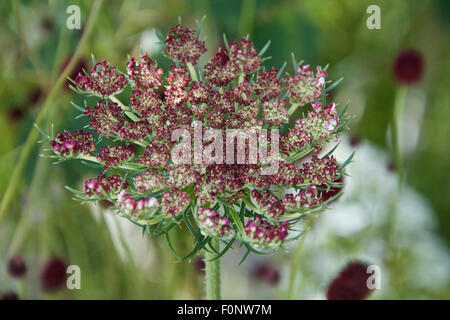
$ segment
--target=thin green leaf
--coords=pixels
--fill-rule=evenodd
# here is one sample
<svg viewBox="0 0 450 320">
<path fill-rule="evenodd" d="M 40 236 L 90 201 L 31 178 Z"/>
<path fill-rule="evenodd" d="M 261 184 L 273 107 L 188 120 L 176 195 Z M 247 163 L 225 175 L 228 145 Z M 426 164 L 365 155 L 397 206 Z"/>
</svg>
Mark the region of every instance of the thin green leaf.
<svg viewBox="0 0 450 320">
<path fill-rule="evenodd" d="M 206 15 L 204 15 L 198 23 L 197 21 L 197 30 L 196 37 L 199 37 L 203 26 L 204 22 L 206 18 Z"/>
<path fill-rule="evenodd" d="M 344 79 L 343 77 L 339 79 L 330 85 L 330 86 L 325 89 L 325 92 L 328 92 L 332 90 L 338 86 Z"/>
<path fill-rule="evenodd" d="M 223 37 L 224 43 L 226 48 L 228 52 L 230 51 L 230 47 L 228 42 L 226 34 L 224 32 Z"/>
<path fill-rule="evenodd" d="M 296 59 L 294 53 L 291 53 L 292 62 L 294 70 L 294 73 L 296 73 L 298 68 L 298 64 Z"/>
<path fill-rule="evenodd" d="M 260 51 L 258 54 L 259 56 L 263 56 L 266 51 L 267 51 L 270 46 L 271 42 L 271 40 L 269 40 Z"/>
<path fill-rule="evenodd" d="M 277 75 L 278 80 L 281 76 L 287 64 L 287 62 L 284 62 L 282 66 L 277 74 Z"/>
<path fill-rule="evenodd" d="M 348 165 L 351 161 L 355 153 L 355 151 L 353 151 L 351 155 L 346 159 L 344 163 L 342 163 L 338 169 L 340 171 Z"/>
</svg>

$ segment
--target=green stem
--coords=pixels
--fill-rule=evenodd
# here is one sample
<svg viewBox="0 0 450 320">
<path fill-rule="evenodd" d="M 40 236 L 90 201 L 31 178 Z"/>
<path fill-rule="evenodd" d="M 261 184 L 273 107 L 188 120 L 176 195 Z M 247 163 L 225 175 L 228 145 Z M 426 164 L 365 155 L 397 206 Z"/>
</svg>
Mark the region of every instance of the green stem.
<svg viewBox="0 0 450 320">
<path fill-rule="evenodd" d="M 401 133 L 399 129 L 399 124 L 402 122 L 407 91 L 407 87 L 403 86 L 397 89 L 392 113 L 391 126 L 392 155 L 396 171 L 398 175 L 398 183 L 396 193 L 396 198 L 392 204 L 391 211 L 388 222 L 387 235 L 387 243 L 391 251 L 395 251 L 392 245 L 393 245 L 392 241 L 398 213 L 398 201 L 401 196 L 404 177 L 404 168 L 403 155 L 400 146 L 400 141 L 402 137 Z"/>
<path fill-rule="evenodd" d="M 50 91 L 44 102 L 40 112 L 34 122 L 39 126 L 44 122 L 55 97 L 64 83 L 66 82 L 66 78 L 75 66 L 87 40 L 92 31 L 103 0 L 99 0 L 94 3 L 84 32 L 70 62 L 61 74 Z M 12 173 L 11 177 L 0 205 L 0 221 L 3 219 L 17 187 L 21 175 L 25 166 L 27 160 L 39 136 L 38 131 L 32 128 L 27 138 L 18 160 Z"/>
<path fill-rule="evenodd" d="M 311 227 L 313 219 L 313 216 L 311 216 L 308 221 L 305 227 L 305 229 L 291 259 L 290 273 L 287 293 L 286 298 L 286 300 L 290 300 L 293 299 L 294 290 L 297 274 L 299 267 L 300 260 L 303 244 L 307 234 Z"/>
<path fill-rule="evenodd" d="M 193 65 L 191 64 L 193 63 L 187 62 L 186 64 L 190 73 L 191 77 L 194 81 L 198 81 L 198 78 L 197 73 Z"/>
<path fill-rule="evenodd" d="M 296 103 L 292 104 L 288 111 L 289 115 L 292 115 L 296 110 L 299 105 L 299 103 Z"/>
<path fill-rule="evenodd" d="M 399 125 L 403 117 L 407 88 L 405 87 L 399 87 L 396 92 L 395 101 L 392 115 L 391 124 L 391 132 L 392 152 L 394 164 L 399 177 L 399 183 L 401 184 L 403 180 L 403 157 L 400 146 L 401 134 L 399 131 Z"/>
<path fill-rule="evenodd" d="M 215 252 L 210 252 L 206 251 L 205 254 L 206 276 L 206 300 L 221 300 L 221 286 L 220 263 L 220 258 L 213 260 L 216 256 Z M 211 245 L 216 251 L 220 251 L 220 244 L 218 239 L 211 239 Z"/>
</svg>

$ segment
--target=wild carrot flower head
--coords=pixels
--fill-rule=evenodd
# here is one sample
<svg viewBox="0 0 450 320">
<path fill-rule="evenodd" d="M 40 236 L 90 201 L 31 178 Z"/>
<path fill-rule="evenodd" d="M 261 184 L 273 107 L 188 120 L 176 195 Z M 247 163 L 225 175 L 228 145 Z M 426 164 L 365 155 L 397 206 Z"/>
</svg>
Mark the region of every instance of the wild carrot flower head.
<svg viewBox="0 0 450 320">
<path fill-rule="evenodd" d="M 87 106 L 84 113 L 90 117 L 89 126 L 97 132 L 104 135 L 109 138 L 111 134 L 117 133 L 123 126 L 125 122 L 125 118 L 122 114 L 122 109 L 115 103 L 108 103 L 104 100 L 100 100 L 97 105 L 92 109 Z"/>
<path fill-rule="evenodd" d="M 94 70 L 90 73 L 86 75 L 79 73 L 75 80 L 81 90 L 90 92 L 97 95 L 102 96 L 109 96 L 113 94 L 121 91 L 128 82 L 124 75 L 120 73 L 118 73 L 115 67 L 111 67 L 106 61 L 97 63 L 94 67 Z"/>
<path fill-rule="evenodd" d="M 139 90 L 154 89 L 159 88 L 162 84 L 162 75 L 165 71 L 161 68 L 156 66 L 156 62 L 149 58 L 148 54 L 141 57 L 141 62 L 136 62 L 132 57 L 127 66 L 129 78 L 133 81 L 134 87 Z"/>
<path fill-rule="evenodd" d="M 196 64 L 199 58 L 202 53 L 206 52 L 204 41 L 200 41 L 196 35 L 195 31 L 187 27 L 180 25 L 178 25 L 170 30 L 165 41 L 166 47 L 165 52 L 172 60 L 177 61 L 182 64 L 188 63 L 188 62 L 194 65 Z"/>
<path fill-rule="evenodd" d="M 317 67 L 315 74 L 309 65 L 300 66 L 299 64 L 297 73 L 293 76 L 287 78 L 287 84 L 288 82 L 287 90 L 292 103 L 295 103 L 303 106 L 308 103 L 316 101 L 320 98 L 322 94 L 322 90 L 325 85 L 325 79 L 327 76 L 327 72 L 320 67 Z"/>
<path fill-rule="evenodd" d="M 95 144 L 92 133 L 88 133 L 78 130 L 73 133 L 71 132 L 59 132 L 54 140 L 50 141 L 50 145 L 53 151 L 58 155 L 64 157 L 74 157 L 82 155 L 91 155 L 95 150 Z"/>
<path fill-rule="evenodd" d="M 114 211 L 146 229 L 150 234 L 159 235 L 167 233 L 177 224 L 185 223 L 196 241 L 192 255 L 207 245 L 212 237 L 228 242 L 227 250 L 235 240 L 241 241 L 249 251 L 255 252 L 276 250 L 295 238 L 299 228 L 292 227 L 302 216 L 325 209 L 329 201 L 333 201 L 339 194 L 328 199 L 324 195 L 331 190 L 342 176 L 345 165 L 338 166 L 331 153 L 324 156 L 319 153 L 330 143 L 336 141 L 349 122 L 344 112 L 338 113 L 335 102 L 327 102 L 327 74 L 320 66 L 314 71 L 307 65 L 298 65 L 293 58 L 293 76 L 273 67 L 265 69 L 262 55 L 267 46 L 258 53 L 254 44 L 246 38 L 226 44 L 203 66 L 194 66 L 206 49 L 197 32 L 180 24 L 170 30 L 165 41 L 165 53 L 173 62 L 166 71 L 146 54 L 137 59 L 130 58 L 123 73 L 105 61 L 95 64 L 94 70 L 76 78 L 76 92 L 95 96 L 97 102 L 75 107 L 88 119 L 88 132 L 80 131 L 59 133 L 54 137 L 47 137 L 54 157 L 60 160 L 77 159 L 90 162 L 102 170 L 97 176 L 85 181 L 83 191 L 72 190 L 81 201 L 106 201 Z M 295 110 L 301 106 L 305 111 L 301 116 Z M 276 170 L 265 172 L 275 164 Z M 116 94 L 123 90 L 119 98 Z"/>
<path fill-rule="evenodd" d="M 231 236 L 231 231 L 230 222 L 229 218 L 220 216 L 218 213 L 210 209 L 200 207 L 197 214 L 197 219 L 200 229 L 204 235 L 208 236 L 225 238 Z"/>
<path fill-rule="evenodd" d="M 211 83 L 219 87 L 223 87 L 228 85 L 235 77 L 235 72 L 231 66 L 231 62 L 228 54 L 223 50 L 219 49 L 219 50 L 213 59 L 209 63 L 205 65 L 204 75 L 208 80 Z"/>
<path fill-rule="evenodd" d="M 261 66 L 261 56 L 258 55 L 256 49 L 251 41 L 243 37 L 240 42 L 235 41 L 231 44 L 229 53 L 232 69 L 237 73 L 242 72 L 247 73 L 251 73 L 257 71 Z"/>
</svg>

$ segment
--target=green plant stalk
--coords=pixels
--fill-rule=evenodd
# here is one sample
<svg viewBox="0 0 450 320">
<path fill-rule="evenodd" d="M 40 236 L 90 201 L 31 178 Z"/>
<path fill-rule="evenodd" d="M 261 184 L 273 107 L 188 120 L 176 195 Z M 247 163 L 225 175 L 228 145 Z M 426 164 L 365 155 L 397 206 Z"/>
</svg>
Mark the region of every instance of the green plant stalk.
<svg viewBox="0 0 450 320">
<path fill-rule="evenodd" d="M 396 198 L 393 202 L 388 222 L 387 235 L 387 243 L 391 251 L 391 252 L 395 251 L 392 245 L 393 236 L 398 213 L 398 202 L 402 192 L 404 176 L 404 167 L 403 156 L 400 145 L 401 136 L 399 130 L 399 125 L 403 119 L 407 90 L 406 86 L 397 87 L 393 109 L 392 111 L 391 128 L 392 155 L 394 163 L 398 176 L 398 184 L 396 192 Z"/>
<path fill-rule="evenodd" d="M 221 300 L 221 283 L 220 262 L 220 258 L 213 260 L 216 256 L 217 253 L 205 251 L 205 257 L 206 275 L 205 279 L 206 295 L 206 300 Z M 211 245 L 216 251 L 220 251 L 220 243 L 218 239 L 211 239 Z"/>
<path fill-rule="evenodd" d="M 75 51 L 70 62 L 56 81 L 45 100 L 41 109 L 35 121 L 36 125 L 41 126 L 45 120 L 48 113 L 51 108 L 53 101 L 55 97 L 66 80 L 66 78 L 74 68 L 77 61 L 82 52 L 87 41 L 91 33 L 101 7 L 103 0 L 98 0 L 94 2 L 91 10 L 85 30 Z M 39 137 L 39 132 L 33 128 L 32 128 L 26 140 L 15 167 L 12 173 L 11 177 L 0 205 L 0 223 L 7 211 L 9 205 L 16 190 L 17 182 L 20 178 L 28 158 Z"/>
<path fill-rule="evenodd" d="M 297 246 L 294 252 L 294 254 L 291 260 L 290 272 L 289 279 L 288 287 L 286 296 L 286 300 L 290 300 L 293 299 L 294 289 L 298 271 L 303 244 L 305 240 L 306 236 L 312 225 L 313 220 L 313 216 L 311 216 L 308 221 L 305 227 L 305 229 Z"/>
<path fill-rule="evenodd" d="M 187 64 L 186 64 L 190 73 L 191 77 L 194 81 L 198 81 L 198 78 L 197 73 L 193 65 L 191 64 L 193 63 L 187 62 Z"/>
<path fill-rule="evenodd" d="M 401 138 L 399 130 L 399 125 L 403 118 L 406 97 L 407 87 L 402 86 L 397 89 L 395 99 L 392 116 L 391 123 L 391 133 L 392 153 L 394 164 L 399 177 L 399 183 L 402 184 L 403 180 L 404 171 L 403 170 L 403 157 L 400 146 L 400 140 Z"/>
</svg>

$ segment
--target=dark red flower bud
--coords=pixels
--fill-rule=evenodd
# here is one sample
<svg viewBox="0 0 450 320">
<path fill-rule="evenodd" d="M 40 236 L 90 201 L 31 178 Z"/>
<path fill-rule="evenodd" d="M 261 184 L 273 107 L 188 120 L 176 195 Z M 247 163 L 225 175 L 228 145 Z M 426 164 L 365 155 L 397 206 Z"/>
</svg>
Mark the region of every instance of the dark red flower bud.
<svg viewBox="0 0 450 320">
<path fill-rule="evenodd" d="M 349 140 L 350 146 L 355 147 L 359 145 L 361 141 L 361 138 L 359 136 L 351 135 L 350 138 L 350 142 Z"/>
<path fill-rule="evenodd" d="M 9 260 L 8 267 L 8 271 L 11 276 L 15 278 L 19 278 L 24 276 L 26 273 L 26 266 L 24 261 L 21 256 L 14 256 Z"/>
<path fill-rule="evenodd" d="M 265 264 L 261 264 L 255 269 L 254 274 L 256 278 L 261 280 L 265 282 L 270 285 L 275 285 L 279 282 L 280 278 L 280 274 L 278 270 L 278 269 L 271 265 Z"/>
<path fill-rule="evenodd" d="M 60 289 L 63 287 L 66 281 L 67 274 L 66 272 L 67 268 L 67 264 L 62 260 L 58 258 L 54 258 L 47 262 L 41 273 L 41 280 L 42 288 L 46 291 L 52 291 Z"/>
<path fill-rule="evenodd" d="M 13 292 L 8 292 L 1 295 L 0 300 L 19 300 L 19 298 L 17 294 Z"/>
<path fill-rule="evenodd" d="M 346 266 L 334 280 L 330 284 L 327 293 L 327 300 L 361 300 L 367 297 L 371 290 L 367 285 L 367 281 L 370 275 L 367 272 L 368 265 L 360 262 L 352 262 Z"/>
<path fill-rule="evenodd" d="M 399 54 L 396 59 L 393 70 L 394 76 L 397 82 L 401 84 L 411 85 L 419 81 L 422 77 L 424 70 L 424 59 L 421 53 L 414 49 L 406 49 Z"/>
<path fill-rule="evenodd" d="M 12 105 L 8 110 L 8 117 L 11 122 L 17 122 L 21 120 L 24 117 L 25 113 L 23 110 L 23 108 L 16 105 Z"/>
</svg>

